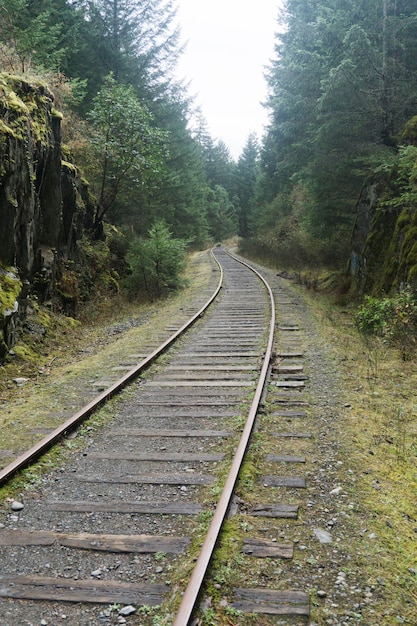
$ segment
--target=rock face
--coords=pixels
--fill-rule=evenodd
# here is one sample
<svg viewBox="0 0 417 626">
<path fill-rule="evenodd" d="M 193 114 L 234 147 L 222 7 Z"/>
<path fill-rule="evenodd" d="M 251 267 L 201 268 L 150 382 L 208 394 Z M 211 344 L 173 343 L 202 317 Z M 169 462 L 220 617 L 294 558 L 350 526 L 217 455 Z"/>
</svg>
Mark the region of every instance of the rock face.
<svg viewBox="0 0 417 626">
<path fill-rule="evenodd" d="M 54 96 L 45 85 L 29 83 L 20 78 L 0 73 L 0 294 L 0 363 L 5 352 L 13 345 L 18 323 L 25 315 L 25 304 L 29 291 L 35 291 L 42 300 L 49 298 L 53 292 L 58 260 L 76 259 L 77 240 L 81 237 L 86 219 L 91 222 L 94 208 L 89 200 L 86 186 L 82 183 L 75 167 L 68 163 L 62 163 L 61 148 L 61 114 L 54 110 Z"/>
<path fill-rule="evenodd" d="M 398 150 L 397 161 L 391 168 L 386 168 L 367 182 L 363 189 L 357 205 L 357 218 L 351 241 L 350 271 L 355 289 L 361 293 L 377 295 L 388 294 L 406 285 L 417 288 L 417 180 L 415 173 L 417 169 L 417 116 L 409 121 L 400 139 L 401 145 Z"/>
</svg>

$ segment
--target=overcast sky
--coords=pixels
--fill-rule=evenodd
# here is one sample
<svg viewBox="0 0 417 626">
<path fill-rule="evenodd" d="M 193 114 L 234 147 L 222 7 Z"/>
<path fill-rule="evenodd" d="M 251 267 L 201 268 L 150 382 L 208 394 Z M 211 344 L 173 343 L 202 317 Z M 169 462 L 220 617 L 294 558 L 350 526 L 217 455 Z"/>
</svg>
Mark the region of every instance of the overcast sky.
<svg viewBox="0 0 417 626">
<path fill-rule="evenodd" d="M 250 133 L 255 131 L 260 139 L 267 120 L 267 113 L 261 104 L 266 98 L 267 90 L 264 74 L 265 68 L 273 57 L 274 35 L 277 29 L 277 21 L 279 0 L 178 0 L 177 20 L 181 24 L 182 42 L 189 42 L 178 66 L 178 76 L 191 81 L 189 93 L 196 96 L 196 102 L 200 107 L 212 138 L 224 140 L 234 158 L 238 158 Z"/>
</svg>

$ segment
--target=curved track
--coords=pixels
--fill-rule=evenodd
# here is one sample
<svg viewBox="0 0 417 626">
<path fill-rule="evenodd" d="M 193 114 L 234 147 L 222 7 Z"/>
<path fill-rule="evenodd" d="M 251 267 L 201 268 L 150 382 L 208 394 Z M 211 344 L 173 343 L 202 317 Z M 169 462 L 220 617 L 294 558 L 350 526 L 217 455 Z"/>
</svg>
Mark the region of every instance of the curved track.
<svg viewBox="0 0 417 626">
<path fill-rule="evenodd" d="M 275 321 L 274 298 L 263 278 L 249 267 L 217 248 L 214 254 L 222 268 L 220 281 L 208 302 L 167 341 L 53 433 L 1 473 L 2 482 L 30 462 L 130 383 L 129 390 L 110 403 L 108 425 L 87 440 L 86 448 L 60 471 L 46 476 L 40 489 L 27 495 L 22 512 L 10 514 L 0 533 L 2 556 L 0 592 L 6 612 L 2 617 L 3 626 L 27 622 L 42 614 L 47 624 L 64 601 L 69 624 L 101 624 L 97 606 L 121 604 L 148 607 L 166 603 L 170 623 L 187 626 L 201 596 L 201 590 L 234 490 L 250 439 L 270 368 Z M 257 589 L 258 609 L 263 613 L 308 616 L 308 596 L 296 590 L 265 596 Z M 181 578 L 184 589 L 171 588 L 172 571 L 188 573 Z M 258 612 L 249 591 L 241 588 L 244 606 L 246 595 L 249 612 Z M 137 382 L 131 382 L 138 378 L 164 352 L 163 362 Z M 277 515 L 293 516 L 296 507 L 283 505 Z M 201 528 L 211 519 L 205 539 L 201 540 Z M 195 556 L 195 542 L 203 544 L 200 556 Z M 80 622 L 80 614 L 89 616 Z"/>
</svg>

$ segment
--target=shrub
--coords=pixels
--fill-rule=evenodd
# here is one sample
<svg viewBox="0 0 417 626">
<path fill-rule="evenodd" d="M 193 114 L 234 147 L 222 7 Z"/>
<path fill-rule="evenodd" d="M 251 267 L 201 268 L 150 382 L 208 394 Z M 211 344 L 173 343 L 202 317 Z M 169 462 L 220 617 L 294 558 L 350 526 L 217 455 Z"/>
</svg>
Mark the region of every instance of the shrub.
<svg viewBox="0 0 417 626">
<path fill-rule="evenodd" d="M 160 297 L 170 291 L 178 289 L 181 285 L 181 276 L 185 263 L 185 252 L 187 244 L 185 240 L 173 238 L 165 222 L 161 221 L 155 223 L 149 231 L 148 239 L 136 238 L 132 243 L 127 258 L 130 265 L 131 273 L 127 281 L 128 290 L 133 297 L 145 292 L 151 300 Z"/>
<path fill-rule="evenodd" d="M 407 286 L 390 298 L 379 299 L 374 297 L 367 296 L 362 306 L 355 315 L 355 324 L 359 331 L 366 335 L 375 335 L 380 337 L 390 345 L 397 347 L 401 352 L 404 360 L 408 359 L 414 353 L 417 343 L 417 292 Z"/>
</svg>

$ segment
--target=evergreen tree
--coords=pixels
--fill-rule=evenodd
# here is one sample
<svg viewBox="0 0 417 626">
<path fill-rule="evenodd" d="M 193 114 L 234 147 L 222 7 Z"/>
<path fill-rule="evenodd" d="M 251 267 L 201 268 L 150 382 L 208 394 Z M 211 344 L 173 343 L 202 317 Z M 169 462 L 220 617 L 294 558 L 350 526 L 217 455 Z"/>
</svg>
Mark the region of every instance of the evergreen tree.
<svg viewBox="0 0 417 626">
<path fill-rule="evenodd" d="M 237 234 L 237 217 L 234 205 L 232 203 L 227 192 L 223 187 L 217 185 L 213 188 L 207 188 L 206 193 L 206 197 L 207 217 L 209 232 L 213 241 L 220 242 Z"/>
<path fill-rule="evenodd" d="M 250 230 L 251 215 L 254 207 L 256 183 L 258 179 L 259 147 L 256 134 L 252 133 L 249 136 L 237 164 L 237 193 L 239 200 L 239 235 L 243 237 L 248 237 Z"/>
<path fill-rule="evenodd" d="M 262 145 L 261 156 L 263 193 L 260 197 L 264 205 L 287 207 L 284 196 L 291 200 L 294 189 L 301 190 L 305 208 L 304 221 L 320 239 L 347 241 L 354 217 L 353 208 L 364 178 L 394 148 L 396 134 L 409 116 L 416 112 L 417 78 L 416 35 L 417 16 L 415 4 L 409 0 L 317 0 L 306 2 L 287 0 L 283 17 L 285 28 L 277 37 L 276 57 L 271 66 L 268 78 L 270 93 L 268 103 L 272 116 Z M 279 196 L 281 202 L 273 202 Z"/>
<path fill-rule="evenodd" d="M 177 289 L 181 286 L 181 274 L 185 265 L 185 253 L 187 242 L 173 237 L 164 221 L 158 221 L 150 229 L 147 237 L 137 238 L 132 242 L 128 255 L 128 259 L 131 269 L 131 275 L 127 281 L 132 297 L 145 292 L 151 300 L 158 298 L 170 291 Z"/>
<path fill-rule="evenodd" d="M 25 73 L 34 65 L 49 70 L 59 70 L 74 43 L 76 30 L 76 20 L 71 9 L 64 0 L 0 0 L 0 51 L 3 69 Z"/>
<path fill-rule="evenodd" d="M 158 184 L 151 187 L 136 198 L 132 197 L 130 201 L 124 203 L 125 208 L 121 215 L 121 220 L 127 220 L 139 234 L 145 234 L 155 220 L 163 218 L 176 237 L 189 240 L 195 246 L 203 246 L 207 238 L 207 229 L 204 191 L 206 183 L 204 164 L 200 148 L 188 129 L 188 102 L 183 98 L 181 90 L 173 93 L 170 99 L 159 100 L 155 111 L 155 122 L 168 131 L 166 143 L 167 152 L 164 169 L 159 173 Z"/>
<path fill-rule="evenodd" d="M 87 104 L 98 90 L 105 76 L 112 72 L 118 81 L 130 84 L 135 88 L 139 97 L 149 103 L 157 97 L 162 96 L 171 80 L 171 73 L 181 52 L 179 41 L 180 33 L 174 22 L 176 13 L 175 0 L 73 0 L 82 20 L 79 44 L 68 66 L 69 75 L 89 79 L 89 96 Z"/>
</svg>

